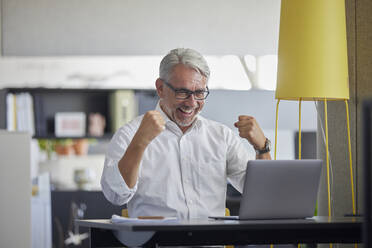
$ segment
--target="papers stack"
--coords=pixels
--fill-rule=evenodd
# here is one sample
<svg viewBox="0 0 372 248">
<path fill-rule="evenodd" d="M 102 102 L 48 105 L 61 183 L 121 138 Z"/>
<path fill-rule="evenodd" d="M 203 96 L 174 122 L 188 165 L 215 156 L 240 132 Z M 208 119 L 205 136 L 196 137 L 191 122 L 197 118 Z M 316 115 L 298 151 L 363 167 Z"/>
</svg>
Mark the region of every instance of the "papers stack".
<svg viewBox="0 0 372 248">
<path fill-rule="evenodd" d="M 28 132 L 32 135 L 35 135 L 35 131 L 34 114 L 33 100 L 32 96 L 28 93 L 23 93 L 15 94 L 9 93 L 6 100 L 7 102 L 7 131 L 24 131 Z"/>
</svg>

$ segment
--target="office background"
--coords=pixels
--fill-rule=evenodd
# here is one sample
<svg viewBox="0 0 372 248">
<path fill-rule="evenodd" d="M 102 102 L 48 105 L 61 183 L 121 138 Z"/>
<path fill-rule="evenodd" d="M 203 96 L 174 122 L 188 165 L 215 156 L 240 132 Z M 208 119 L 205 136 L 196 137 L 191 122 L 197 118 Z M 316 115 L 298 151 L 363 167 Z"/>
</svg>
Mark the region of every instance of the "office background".
<svg viewBox="0 0 372 248">
<path fill-rule="evenodd" d="M 131 1 L 107 1 L 95 0 L 87 1 L 1 0 L 1 54 L 5 57 L 13 56 L 42 57 L 64 56 L 153 55 L 163 54 L 173 47 L 192 47 L 204 54 L 220 55 L 233 54 L 240 56 L 251 54 L 256 56 L 277 53 L 280 1 L 275 0 L 225 1 L 214 1 L 210 0 L 190 2 L 180 1 Z M 353 157 L 353 165 L 356 177 L 357 207 L 358 213 L 362 211 L 362 163 L 361 100 L 372 95 L 372 69 L 372 50 L 371 46 L 372 36 L 372 3 L 368 0 L 346 0 L 349 67 L 351 130 Z M 343 103 L 329 103 L 330 151 L 333 169 L 333 212 L 337 217 L 351 212 L 351 195 L 349 187 L 345 112 Z M 325 151 L 320 129 L 315 120 L 309 129 L 318 129 L 317 149 L 319 157 L 325 159 Z M 326 185 L 322 183 L 322 188 L 319 200 L 319 213 L 325 215 L 327 210 Z M 270 110 L 273 105 L 273 92 L 261 92 L 262 107 Z M 290 119 L 280 116 L 279 128 L 294 130 L 297 123 L 295 115 L 292 124 Z M 258 96 L 250 92 L 232 92 L 232 98 L 245 100 Z M 289 106 L 284 115 L 296 114 L 296 106 Z M 310 115 L 316 116 L 313 106 L 309 106 Z M 216 118 L 216 110 L 209 109 L 212 117 Z M 274 107 L 267 115 L 273 118 Z M 264 120 L 265 124 L 272 120 Z M 270 104 L 265 104 L 271 100 Z"/>
</svg>

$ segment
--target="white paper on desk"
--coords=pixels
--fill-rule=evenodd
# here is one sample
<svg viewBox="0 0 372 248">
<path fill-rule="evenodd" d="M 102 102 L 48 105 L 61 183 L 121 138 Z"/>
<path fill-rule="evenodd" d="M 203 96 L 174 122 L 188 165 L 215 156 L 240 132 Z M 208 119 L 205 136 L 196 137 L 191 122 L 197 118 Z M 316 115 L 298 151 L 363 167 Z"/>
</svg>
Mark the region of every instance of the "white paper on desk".
<svg viewBox="0 0 372 248">
<path fill-rule="evenodd" d="M 129 218 L 116 215 L 112 215 L 111 222 L 114 223 L 158 223 L 177 220 L 177 218 L 175 217 L 165 217 L 162 219 L 147 219 Z"/>
</svg>

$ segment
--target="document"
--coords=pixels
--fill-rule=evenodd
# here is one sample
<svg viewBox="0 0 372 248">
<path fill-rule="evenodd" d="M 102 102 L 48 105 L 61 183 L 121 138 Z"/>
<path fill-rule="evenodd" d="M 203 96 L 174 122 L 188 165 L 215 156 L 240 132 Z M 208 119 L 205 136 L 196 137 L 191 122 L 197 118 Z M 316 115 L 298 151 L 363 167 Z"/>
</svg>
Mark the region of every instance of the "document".
<svg viewBox="0 0 372 248">
<path fill-rule="evenodd" d="M 124 217 L 117 215 L 112 215 L 111 222 L 114 223 L 138 223 L 142 223 L 146 224 L 153 223 L 160 223 L 172 221 L 176 221 L 179 220 L 175 217 L 169 217 L 151 216 L 144 216 L 136 218 L 132 218 Z"/>
</svg>

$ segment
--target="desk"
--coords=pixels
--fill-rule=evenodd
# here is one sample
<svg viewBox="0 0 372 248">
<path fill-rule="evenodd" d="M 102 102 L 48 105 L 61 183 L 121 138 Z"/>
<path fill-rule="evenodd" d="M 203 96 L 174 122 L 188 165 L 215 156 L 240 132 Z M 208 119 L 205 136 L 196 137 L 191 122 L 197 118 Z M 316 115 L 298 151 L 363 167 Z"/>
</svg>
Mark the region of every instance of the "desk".
<svg viewBox="0 0 372 248">
<path fill-rule="evenodd" d="M 313 243 L 352 243 L 361 242 L 362 238 L 362 218 L 340 217 L 315 217 L 311 219 L 295 220 L 259 220 L 245 221 L 223 220 L 196 219 L 144 224 L 138 223 L 130 223 L 112 224 L 110 220 L 105 219 L 97 220 L 76 220 L 75 223 L 80 226 L 84 226 L 90 228 L 90 237 L 91 247 L 136 246 L 141 246 L 154 247 L 158 245 L 188 245 L 226 245 L 231 244 L 235 245 L 252 244 L 268 244 L 272 243 L 279 244 Z"/>
</svg>

